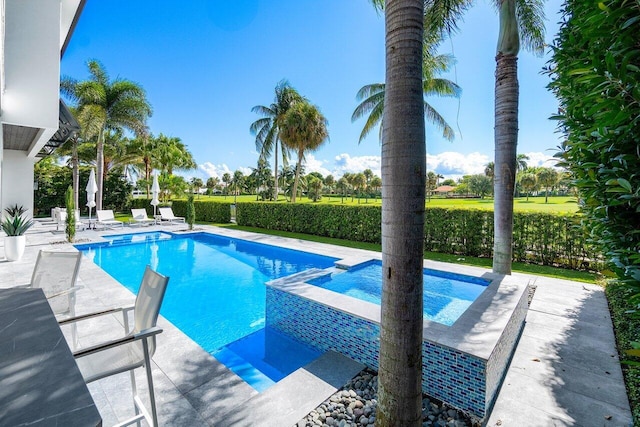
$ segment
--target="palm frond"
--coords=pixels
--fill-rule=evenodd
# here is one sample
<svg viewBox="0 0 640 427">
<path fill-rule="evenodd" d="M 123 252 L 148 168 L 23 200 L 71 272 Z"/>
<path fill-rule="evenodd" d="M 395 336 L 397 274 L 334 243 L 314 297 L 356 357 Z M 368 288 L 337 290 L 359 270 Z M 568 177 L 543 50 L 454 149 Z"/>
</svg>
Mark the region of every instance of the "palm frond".
<svg viewBox="0 0 640 427">
<path fill-rule="evenodd" d="M 384 103 L 380 102 L 375 105 L 370 114 L 364 126 L 359 138 L 358 143 L 362 142 L 371 131 L 374 128 L 381 123 L 383 115 Z M 380 133 L 380 141 L 382 139 Z"/>
<path fill-rule="evenodd" d="M 423 82 L 423 91 L 426 96 L 436 95 L 442 97 L 452 97 L 459 98 L 462 92 L 461 87 L 455 83 L 447 79 L 435 78 L 437 79 L 425 80 Z"/>
<path fill-rule="evenodd" d="M 424 106 L 425 119 L 435 125 L 443 131 L 443 137 L 449 141 L 453 140 L 455 136 L 455 132 L 448 124 L 445 120 L 430 104 L 425 101 Z"/>
<path fill-rule="evenodd" d="M 424 0 L 425 9 L 424 20 L 424 30 L 426 41 L 430 41 L 441 38 L 444 36 L 455 34 L 458 29 L 457 23 L 461 21 L 464 14 L 473 4 L 473 0 Z"/>
<path fill-rule="evenodd" d="M 385 87 L 385 83 L 378 83 L 374 84 L 364 85 L 356 94 L 356 99 L 360 101 L 361 100 L 384 91 Z"/>
<path fill-rule="evenodd" d="M 382 87 L 383 91 L 375 93 L 360 103 L 353 112 L 351 120 L 353 122 L 368 114 L 375 109 L 378 105 L 382 105 L 384 101 L 384 84 Z"/>
<path fill-rule="evenodd" d="M 518 23 L 520 39 L 522 44 L 525 49 L 539 56 L 544 54 L 545 25 L 544 0 L 516 0 L 516 12 Z"/>
</svg>

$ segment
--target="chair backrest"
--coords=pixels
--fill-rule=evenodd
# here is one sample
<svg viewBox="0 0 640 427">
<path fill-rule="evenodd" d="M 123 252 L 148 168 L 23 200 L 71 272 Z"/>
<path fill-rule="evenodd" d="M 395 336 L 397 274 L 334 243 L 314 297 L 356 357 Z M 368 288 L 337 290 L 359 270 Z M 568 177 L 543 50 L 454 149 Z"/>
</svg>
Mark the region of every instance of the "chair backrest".
<svg viewBox="0 0 640 427">
<path fill-rule="evenodd" d="M 131 209 L 132 216 L 134 219 L 143 220 L 148 218 L 146 211 L 146 209 L 141 209 L 143 208 L 139 209 Z"/>
<path fill-rule="evenodd" d="M 57 296 L 53 296 L 68 290 L 74 287 L 76 283 L 82 257 L 82 253 L 78 251 L 64 251 L 40 250 L 36 261 L 31 280 L 31 286 L 34 288 L 42 288 L 55 315 L 64 314 L 74 315 L 75 292 L 70 292 Z"/>
<path fill-rule="evenodd" d="M 134 310 L 134 328 L 132 332 L 135 333 L 156 326 L 158 315 L 166 290 L 169 278 L 158 273 L 152 270 L 150 266 L 147 266 L 136 298 Z M 154 354 L 156 345 L 155 336 L 149 342 L 149 348 L 150 356 Z"/>
<path fill-rule="evenodd" d="M 108 221 L 113 220 L 115 219 L 114 215 L 113 210 L 96 210 L 96 214 L 98 219 L 98 221 Z"/>
<path fill-rule="evenodd" d="M 159 210 L 161 217 L 164 218 L 170 219 L 175 218 L 174 214 L 171 207 L 160 207 Z"/>
</svg>

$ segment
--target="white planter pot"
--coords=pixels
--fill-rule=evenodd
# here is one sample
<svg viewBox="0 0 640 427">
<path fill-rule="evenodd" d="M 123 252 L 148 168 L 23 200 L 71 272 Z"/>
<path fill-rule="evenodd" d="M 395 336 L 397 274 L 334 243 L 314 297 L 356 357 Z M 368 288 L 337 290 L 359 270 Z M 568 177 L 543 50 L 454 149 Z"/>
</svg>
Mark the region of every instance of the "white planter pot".
<svg viewBox="0 0 640 427">
<path fill-rule="evenodd" d="M 8 261 L 15 261 L 20 260 L 24 253 L 25 248 L 26 244 L 26 238 L 25 234 L 20 236 L 5 236 L 4 241 L 5 256 Z"/>
</svg>

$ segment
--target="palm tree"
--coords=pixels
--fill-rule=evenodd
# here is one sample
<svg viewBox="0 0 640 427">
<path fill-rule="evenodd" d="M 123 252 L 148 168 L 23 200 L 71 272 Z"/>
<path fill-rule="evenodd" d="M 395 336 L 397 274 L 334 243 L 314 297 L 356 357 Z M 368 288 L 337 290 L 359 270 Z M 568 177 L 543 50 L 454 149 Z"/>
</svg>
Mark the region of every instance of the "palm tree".
<svg viewBox="0 0 640 427">
<path fill-rule="evenodd" d="M 538 183 L 537 184 L 537 179 L 535 174 L 531 173 L 526 173 L 522 175 L 520 179 L 520 183 L 523 188 L 526 192 L 527 193 L 526 200 L 528 201 L 529 196 L 531 192 L 535 189 Z"/>
<path fill-rule="evenodd" d="M 275 89 L 275 101 L 269 106 L 254 106 L 251 111 L 264 116 L 251 124 L 250 131 L 255 137 L 256 150 L 260 153 L 260 157 L 265 159 L 275 152 L 274 184 L 274 200 L 278 201 L 278 149 L 280 144 L 283 161 L 286 165 L 288 154 L 286 148 L 282 146 L 280 135 L 285 114 L 295 103 L 304 100 L 297 92 L 286 80 L 279 82 Z"/>
<path fill-rule="evenodd" d="M 448 71 L 453 62 L 453 57 L 446 55 L 437 55 L 435 51 L 437 46 L 434 42 L 432 47 L 424 49 L 423 80 L 422 88 L 425 98 L 430 96 L 453 97 L 459 98 L 462 89 L 455 83 L 447 79 L 438 78 L 434 76 Z M 361 102 L 354 111 L 351 118 L 352 123 L 365 115 L 369 115 L 359 138 L 360 143 L 383 119 L 383 104 L 385 93 L 385 84 L 378 83 L 363 86 L 356 95 L 357 100 Z M 443 137 L 450 141 L 454 139 L 455 132 L 440 114 L 424 99 L 424 117 L 443 131 Z M 379 132 L 382 137 L 382 126 Z"/>
<path fill-rule="evenodd" d="M 285 115 L 281 124 L 280 136 L 285 145 L 289 148 L 297 151 L 298 157 L 293 189 L 291 199 L 292 203 L 295 203 L 301 165 L 304 158 L 305 152 L 313 151 L 320 147 L 328 139 L 327 120 L 321 113 L 317 107 L 305 101 L 297 102 L 291 106 Z"/>
<path fill-rule="evenodd" d="M 484 172 L 485 176 L 490 177 L 493 183 L 493 181 L 495 170 L 495 164 L 494 162 L 490 162 L 485 165 L 485 167 Z"/>
<path fill-rule="evenodd" d="M 386 74 L 382 134 L 382 179 L 383 183 L 382 224 L 383 284 L 380 343 L 377 426 L 421 426 L 422 335 L 423 249 L 426 167 L 426 158 L 422 62 L 424 5 L 423 0 L 386 0 L 372 0 L 377 8 L 385 7 L 386 49 Z"/>
<path fill-rule="evenodd" d="M 543 0 L 496 0 L 499 11 L 500 28 L 496 59 L 495 86 L 495 158 L 494 185 L 494 238 L 493 273 L 511 274 L 513 225 L 513 209 L 516 172 L 517 168 L 518 110 L 519 91 L 517 73 L 517 58 L 520 48 L 521 37 L 526 49 L 542 55 L 544 47 L 544 23 Z"/>
<path fill-rule="evenodd" d="M 72 169 L 72 183 L 74 195 L 74 206 L 79 207 L 79 165 L 81 160 L 79 154 L 80 146 L 86 143 L 97 136 L 99 132 L 99 126 L 95 125 L 101 122 L 102 111 L 97 108 L 86 108 L 81 111 L 72 107 L 71 112 L 80 125 L 80 132 L 76 133 L 55 151 L 57 155 L 63 157 L 69 157 L 69 162 Z"/>
<path fill-rule="evenodd" d="M 97 61 L 92 60 L 88 62 L 90 76 L 89 80 L 79 82 L 67 77 L 62 80 L 61 85 L 62 92 L 76 103 L 79 114 L 84 114 L 85 108 L 100 112 L 93 115 L 99 128 L 96 145 L 96 160 L 97 172 L 96 176 L 98 189 L 96 201 L 96 209 L 102 209 L 104 168 L 104 139 L 106 130 L 126 129 L 136 133 L 144 132 L 146 119 L 152 114 L 152 109 L 146 98 L 145 90 L 134 82 L 118 78 L 111 81 L 104 67 Z"/>
<path fill-rule="evenodd" d="M 545 203 L 548 203 L 548 199 L 549 189 L 557 183 L 559 175 L 557 171 L 552 168 L 546 167 L 540 169 L 537 175 L 537 179 L 540 184 L 545 187 Z"/>
<path fill-rule="evenodd" d="M 166 136 L 161 133 L 156 140 L 156 145 L 154 154 L 159 167 L 163 171 L 172 176 L 174 170 L 189 170 L 196 169 L 197 165 L 191 153 L 178 137 L 170 137 Z"/>
<path fill-rule="evenodd" d="M 224 173 L 222 177 L 222 181 L 225 185 L 224 192 L 225 198 L 225 200 L 231 183 L 232 182 L 232 178 L 230 174 L 228 173 Z"/>
</svg>

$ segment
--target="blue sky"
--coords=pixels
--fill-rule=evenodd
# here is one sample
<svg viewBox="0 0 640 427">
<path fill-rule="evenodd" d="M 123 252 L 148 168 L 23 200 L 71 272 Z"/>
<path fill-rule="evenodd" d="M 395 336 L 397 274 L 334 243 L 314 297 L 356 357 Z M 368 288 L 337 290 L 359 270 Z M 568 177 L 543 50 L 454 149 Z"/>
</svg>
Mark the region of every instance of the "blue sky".
<svg viewBox="0 0 640 427">
<path fill-rule="evenodd" d="M 330 139 L 320 150 L 307 156 L 307 170 L 336 176 L 369 168 L 380 173 L 380 147 L 377 131 L 358 144 L 363 121 L 351 122 L 351 115 L 357 104 L 355 94 L 364 84 L 384 82 L 384 17 L 376 13 L 367 0 L 329 0 L 321 1 L 279 0 L 192 0 L 181 2 L 162 0 L 94 0 L 88 1 L 61 64 L 61 74 L 79 79 L 89 78 L 86 63 L 90 58 L 101 61 L 112 78 L 120 77 L 132 80 L 143 86 L 155 112 L 148 122 L 151 133 L 180 137 L 193 154 L 200 168 L 185 175 L 205 178 L 255 166 L 258 156 L 249 127 L 259 116 L 250 111 L 253 106 L 271 104 L 276 84 L 284 78 L 319 108 L 328 119 Z M 459 33 L 443 43 L 440 51 L 453 54 L 457 60 L 455 69 L 443 76 L 457 82 L 464 89 L 460 101 L 446 97 L 429 99 L 457 132 L 454 142 L 445 141 L 436 129 L 427 124 L 427 167 L 448 177 L 482 172 L 485 163 L 493 160 L 494 59 L 498 28 L 497 14 L 489 2 L 478 2 L 461 23 Z M 524 50 L 519 57 L 519 79 L 520 83 L 519 152 L 528 154 L 535 165 L 545 164 L 559 144 L 554 122 L 547 119 L 558 109 L 555 97 L 545 89 L 549 79 L 539 73 L 549 56 L 538 58 Z M 557 29 L 560 0 L 549 0 L 547 4 L 547 41 L 551 41 Z"/>
</svg>

